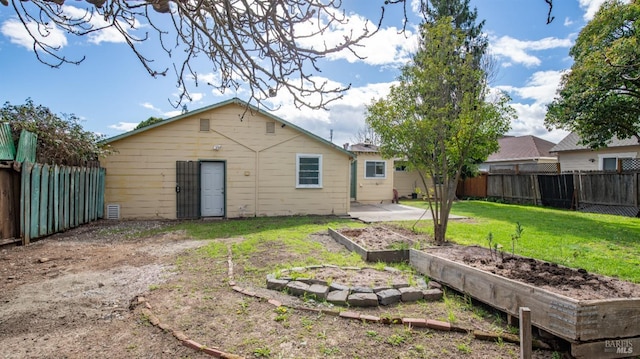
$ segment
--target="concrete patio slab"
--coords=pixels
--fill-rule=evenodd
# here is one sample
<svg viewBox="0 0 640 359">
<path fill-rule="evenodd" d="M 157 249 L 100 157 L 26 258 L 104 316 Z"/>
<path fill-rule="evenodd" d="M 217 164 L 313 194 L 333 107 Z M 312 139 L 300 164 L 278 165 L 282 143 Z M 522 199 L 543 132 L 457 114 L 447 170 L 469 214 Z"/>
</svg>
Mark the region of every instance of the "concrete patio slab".
<svg viewBox="0 0 640 359">
<path fill-rule="evenodd" d="M 351 209 L 349 213 L 351 217 L 368 223 L 373 222 L 392 221 L 415 220 L 432 220 L 431 211 L 400 204 L 364 204 L 356 202 L 351 202 Z M 460 216 L 450 215 L 449 219 L 456 219 L 465 218 Z"/>
</svg>

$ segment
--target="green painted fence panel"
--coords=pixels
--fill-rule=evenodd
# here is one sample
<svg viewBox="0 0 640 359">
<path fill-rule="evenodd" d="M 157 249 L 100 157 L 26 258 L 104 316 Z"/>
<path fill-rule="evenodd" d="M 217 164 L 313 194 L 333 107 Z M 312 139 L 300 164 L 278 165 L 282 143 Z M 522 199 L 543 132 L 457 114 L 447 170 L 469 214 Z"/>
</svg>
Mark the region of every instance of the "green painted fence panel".
<svg viewBox="0 0 640 359">
<path fill-rule="evenodd" d="M 104 205 L 105 185 L 106 169 L 100 167 L 99 172 L 98 189 L 97 194 L 98 192 L 97 201 L 98 199 L 97 208 L 97 218 L 104 218 Z"/>
<path fill-rule="evenodd" d="M 78 180 L 79 178 L 78 187 L 79 191 L 78 192 L 78 216 L 77 214 L 79 224 L 85 223 L 85 214 L 86 188 L 87 184 L 86 177 L 86 168 L 83 167 L 78 169 Z"/>
<path fill-rule="evenodd" d="M 20 232 L 24 244 L 27 244 L 33 239 L 69 229 L 103 217 L 104 195 L 104 177 L 106 173 L 105 169 L 97 167 L 81 167 L 53 166 L 24 162 L 22 166 L 20 207 L 21 205 L 20 222 Z"/>
<path fill-rule="evenodd" d="M 0 126 L 0 160 L 14 160 L 16 153 L 16 151 L 12 135 L 11 127 L 10 127 L 9 123 L 2 123 Z"/>
<path fill-rule="evenodd" d="M 69 228 L 69 220 L 68 216 L 69 210 L 69 195 L 70 185 L 68 169 L 67 167 L 62 167 L 61 172 L 61 186 L 62 194 L 61 201 L 62 199 L 61 216 L 62 214 L 61 223 L 61 230 L 65 230 Z"/>
<path fill-rule="evenodd" d="M 80 201 L 80 171 L 77 167 L 73 169 L 74 175 L 75 186 L 74 189 L 74 198 L 73 227 L 75 227 L 79 225 L 79 221 L 80 217 L 79 215 Z"/>
<path fill-rule="evenodd" d="M 15 159 L 15 161 L 20 162 L 26 161 L 31 163 L 35 163 L 36 159 L 37 135 L 26 130 L 22 130 L 20 135 L 17 152 Z"/>
<path fill-rule="evenodd" d="M 39 216 L 40 189 L 41 165 L 36 163 L 33 167 L 31 174 L 31 196 L 30 200 L 31 204 L 30 225 L 28 229 L 31 238 L 36 238 L 39 236 L 38 233 L 39 228 L 38 224 Z"/>
<path fill-rule="evenodd" d="M 46 164 L 42 166 L 40 182 L 40 200 L 39 206 L 38 231 L 38 236 L 40 237 L 45 236 L 49 234 L 47 230 L 47 222 L 49 210 L 48 200 L 49 198 L 49 165 Z"/>
<path fill-rule="evenodd" d="M 53 170 L 54 179 L 53 183 L 54 191 L 53 189 L 54 194 L 53 207 L 53 229 L 54 233 L 59 232 L 61 227 L 60 223 L 61 213 L 61 203 L 60 196 L 61 198 L 60 183 L 60 167 L 56 165 Z"/>
<path fill-rule="evenodd" d="M 21 186 L 20 209 L 21 207 L 20 216 L 20 233 L 23 245 L 29 244 L 31 239 L 28 228 L 30 227 L 30 216 L 31 180 L 31 171 L 32 165 L 28 163 L 23 163 L 21 169 Z"/>
</svg>

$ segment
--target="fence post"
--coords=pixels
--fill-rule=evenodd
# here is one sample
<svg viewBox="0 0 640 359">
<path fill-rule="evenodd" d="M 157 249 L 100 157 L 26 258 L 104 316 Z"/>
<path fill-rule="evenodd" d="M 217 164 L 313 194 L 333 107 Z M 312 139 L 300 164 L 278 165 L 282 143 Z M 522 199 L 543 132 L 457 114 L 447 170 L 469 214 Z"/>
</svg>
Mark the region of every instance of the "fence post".
<svg viewBox="0 0 640 359">
<path fill-rule="evenodd" d="M 532 338 L 531 315 L 531 310 L 527 307 L 519 307 L 520 345 L 520 359 L 531 359 L 532 355 Z"/>
</svg>

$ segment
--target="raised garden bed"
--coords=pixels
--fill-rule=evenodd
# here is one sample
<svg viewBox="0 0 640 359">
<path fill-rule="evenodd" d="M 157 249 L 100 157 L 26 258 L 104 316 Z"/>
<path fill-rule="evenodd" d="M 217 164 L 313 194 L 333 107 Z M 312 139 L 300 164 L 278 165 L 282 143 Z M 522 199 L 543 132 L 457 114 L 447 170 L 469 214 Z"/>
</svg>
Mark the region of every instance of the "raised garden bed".
<svg viewBox="0 0 640 359">
<path fill-rule="evenodd" d="M 368 227 L 364 228 L 333 229 L 329 227 L 328 231 L 331 237 L 351 251 L 358 253 L 366 262 L 384 262 L 388 263 L 405 262 L 409 262 L 409 248 L 415 246 L 416 242 L 409 238 L 387 228 L 383 227 Z"/>
<path fill-rule="evenodd" d="M 599 276 L 585 277 L 586 271 L 575 270 L 575 275 L 563 270 L 564 275 L 583 279 L 585 284 L 609 287 L 605 299 L 601 296 L 593 299 L 578 290 L 582 285 L 575 285 L 573 297 L 567 296 L 571 291 L 562 289 L 560 285 L 553 284 L 547 289 L 542 285 L 523 282 L 526 278 L 511 279 L 485 269 L 472 267 L 473 257 L 466 257 L 461 253 L 452 253 L 451 248 L 431 248 L 423 251 L 410 249 L 410 264 L 421 273 L 439 282 L 516 317 L 520 307 L 530 307 L 533 325 L 570 342 L 572 355 L 578 358 L 618 358 L 636 355 L 640 350 L 640 287 L 633 284 Z M 494 272 L 499 273 L 511 259 L 503 262 L 491 258 L 487 249 L 483 256 L 480 248 L 475 255 L 478 263 L 496 261 Z M 528 272 L 531 280 L 535 280 L 535 274 L 531 267 L 523 268 L 524 272 Z M 526 265 L 530 259 L 520 261 L 515 267 Z M 542 261 L 534 267 L 543 266 Z M 613 284 L 621 284 L 619 288 Z M 467 264 L 462 263 L 467 258 Z"/>
</svg>

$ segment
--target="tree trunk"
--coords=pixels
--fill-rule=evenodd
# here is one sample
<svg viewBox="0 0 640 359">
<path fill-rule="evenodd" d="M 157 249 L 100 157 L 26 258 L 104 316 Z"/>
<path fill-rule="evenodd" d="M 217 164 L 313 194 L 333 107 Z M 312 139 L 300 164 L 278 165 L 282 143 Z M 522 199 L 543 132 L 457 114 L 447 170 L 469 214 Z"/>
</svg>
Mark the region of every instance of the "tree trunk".
<svg viewBox="0 0 640 359">
<path fill-rule="evenodd" d="M 437 245 L 441 245 L 445 243 L 445 239 L 446 227 L 447 226 L 442 223 L 434 223 L 434 233 L 436 244 Z"/>
</svg>

